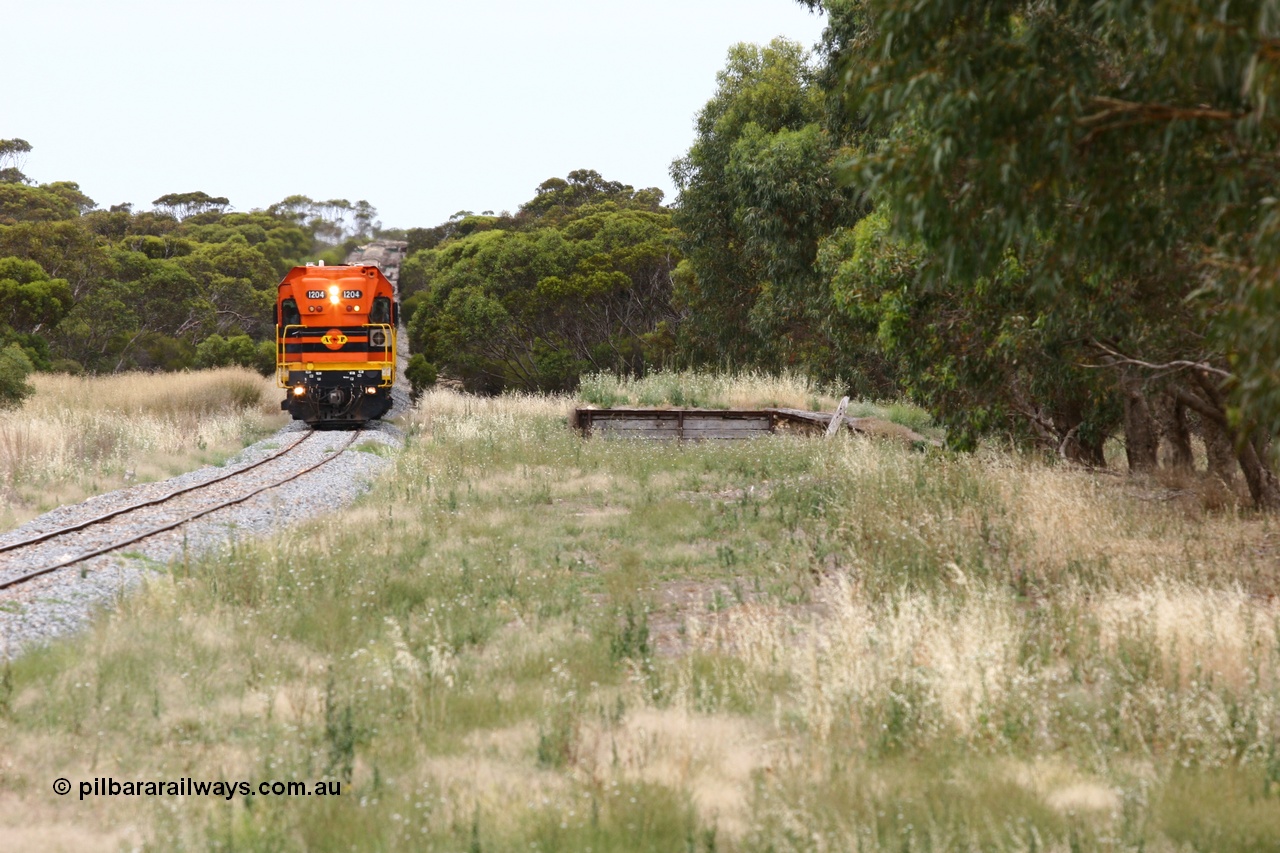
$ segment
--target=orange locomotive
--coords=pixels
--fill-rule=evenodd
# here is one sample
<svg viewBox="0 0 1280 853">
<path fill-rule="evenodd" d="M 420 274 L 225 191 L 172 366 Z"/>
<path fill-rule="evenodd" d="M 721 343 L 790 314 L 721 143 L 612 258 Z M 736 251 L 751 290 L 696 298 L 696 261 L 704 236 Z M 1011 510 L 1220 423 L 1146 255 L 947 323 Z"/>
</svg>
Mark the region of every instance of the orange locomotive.
<svg viewBox="0 0 1280 853">
<path fill-rule="evenodd" d="M 354 425 L 383 416 L 391 407 L 390 390 L 395 377 L 397 305 L 393 286 L 376 266 L 309 266 L 292 268 L 279 285 L 275 314 L 276 325 L 278 385 L 289 389 L 280 407 L 297 419 L 312 425 Z"/>
</svg>

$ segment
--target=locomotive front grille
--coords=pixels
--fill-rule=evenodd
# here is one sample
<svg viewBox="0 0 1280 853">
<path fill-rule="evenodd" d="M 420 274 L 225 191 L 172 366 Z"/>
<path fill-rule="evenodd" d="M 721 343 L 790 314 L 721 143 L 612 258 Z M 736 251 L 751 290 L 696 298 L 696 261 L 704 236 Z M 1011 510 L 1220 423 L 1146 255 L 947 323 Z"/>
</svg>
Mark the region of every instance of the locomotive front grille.
<svg viewBox="0 0 1280 853">
<path fill-rule="evenodd" d="M 392 327 L 386 324 L 371 324 L 362 326 L 334 327 L 291 325 L 283 327 L 277 341 L 277 376 L 281 386 L 295 385 L 291 375 L 300 371 L 311 373 L 333 373 L 344 377 L 349 373 L 376 370 L 378 375 L 375 385 L 382 387 L 391 386 L 393 377 L 395 337 Z M 331 378 L 325 384 L 332 384 L 344 380 Z"/>
</svg>

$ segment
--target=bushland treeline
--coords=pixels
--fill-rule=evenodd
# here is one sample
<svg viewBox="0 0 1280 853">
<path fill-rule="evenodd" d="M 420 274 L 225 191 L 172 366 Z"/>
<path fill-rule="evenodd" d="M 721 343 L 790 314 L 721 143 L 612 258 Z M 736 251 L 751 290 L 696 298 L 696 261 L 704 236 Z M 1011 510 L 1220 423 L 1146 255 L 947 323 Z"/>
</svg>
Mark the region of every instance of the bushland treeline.
<svg viewBox="0 0 1280 853">
<path fill-rule="evenodd" d="M 0 140 L 0 402 L 20 400 L 29 390 L 24 378 L 31 369 L 78 373 L 243 365 L 270 373 L 274 367 L 272 306 L 277 282 L 291 266 L 319 258 L 339 263 L 352 242 L 368 237 L 378 228 L 375 209 L 366 202 L 316 201 L 298 194 L 262 210 L 233 212 L 228 199 L 197 192 L 169 193 L 153 201 L 151 210 L 135 211 L 129 203 L 101 209 L 72 182 L 34 183 L 21 170 L 31 145 L 23 139 Z"/>
<path fill-rule="evenodd" d="M 666 208 L 659 190 L 637 190 L 585 169 L 545 182 L 515 214 L 461 212 L 439 226 L 406 231 L 411 253 L 401 273 L 420 376 L 451 374 L 475 390 L 571 388 L 585 371 L 645 372 L 657 367 L 797 368 L 871 398 L 905 395 L 931 410 L 958 449 L 995 435 L 1098 466 L 1108 439 L 1122 435 L 1130 469 L 1191 468 L 1194 435 L 1202 437 L 1212 473 L 1244 482 L 1258 507 L 1280 508 L 1280 487 L 1273 473 L 1272 440 L 1280 429 L 1280 221 L 1275 206 L 1280 129 L 1274 23 L 1263 2 L 1162 4 L 1034 2 L 900 4 L 894 0 L 800 0 L 828 17 L 824 40 L 812 51 L 787 41 L 732 47 L 714 95 L 697 116 L 694 144 L 671 167 L 680 195 Z M 9 190 L 42 194 L 33 209 L 80 208 L 65 228 L 91 234 L 98 249 L 157 262 L 229 251 L 237 244 L 202 236 L 269 221 L 302 233 L 280 257 L 298 257 L 309 232 L 287 213 L 165 215 L 87 211 L 71 184 L 32 187 L 10 180 Z M 90 343 L 83 326 L 60 318 L 50 339 L 53 352 L 95 370 L 141 359 L 142 341 L 181 340 L 181 323 L 135 337 L 103 328 L 113 344 Z M 139 237 L 84 226 L 113 216 L 128 224 L 163 219 L 192 251 L 173 257 L 122 242 Z M 12 241 L 32 224 L 18 221 L 0 233 L 0 253 L 37 261 L 47 277 L 72 280 Z M 217 306 L 208 332 L 254 331 Z M 111 280 L 131 285 L 144 277 L 118 260 Z"/>
</svg>

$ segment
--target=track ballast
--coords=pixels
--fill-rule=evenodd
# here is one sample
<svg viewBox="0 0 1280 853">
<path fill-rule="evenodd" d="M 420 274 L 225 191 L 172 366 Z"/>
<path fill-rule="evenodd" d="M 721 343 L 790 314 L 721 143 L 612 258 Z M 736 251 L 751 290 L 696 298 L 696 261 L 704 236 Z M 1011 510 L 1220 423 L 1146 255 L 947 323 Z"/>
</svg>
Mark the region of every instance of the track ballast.
<svg viewBox="0 0 1280 853">
<path fill-rule="evenodd" d="M 206 468 L 165 481 L 131 487 L 51 512 L 0 537 L 0 660 L 32 644 L 81 627 L 93 612 L 157 569 L 164 570 L 170 562 L 226 547 L 228 543 L 290 525 L 327 512 L 355 498 L 390 461 L 381 454 L 346 451 L 371 443 L 399 446 L 399 431 L 381 422 L 357 431 L 311 431 L 295 423 L 247 449 L 224 469 Z"/>
</svg>

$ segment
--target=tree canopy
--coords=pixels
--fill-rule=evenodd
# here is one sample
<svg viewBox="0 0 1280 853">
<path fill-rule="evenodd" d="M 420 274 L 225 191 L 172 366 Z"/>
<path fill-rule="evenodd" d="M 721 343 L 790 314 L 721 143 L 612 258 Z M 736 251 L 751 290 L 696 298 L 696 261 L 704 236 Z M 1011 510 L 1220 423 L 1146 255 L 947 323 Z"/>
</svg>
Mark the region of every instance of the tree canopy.
<svg viewBox="0 0 1280 853">
<path fill-rule="evenodd" d="M 32 148 L 29 142 L 20 138 L 0 139 L 0 182 L 9 183 L 26 183 L 27 179 L 21 170 L 24 166 L 26 157 Z"/>
<path fill-rule="evenodd" d="M 765 47 L 740 43 L 729 51 L 727 66 L 717 75 L 718 90 L 698 116 L 696 139 L 687 154 L 672 165 L 672 174 L 680 190 L 674 221 L 681 231 L 680 247 L 687 260 L 677 273 L 675 300 L 688 314 L 680 332 L 681 348 L 690 360 L 770 367 L 801 367 L 826 378 L 842 376 L 855 380 L 861 392 L 874 395 L 890 389 L 878 358 L 864 347 L 864 334 L 837 311 L 815 265 L 819 243 L 833 230 L 856 222 L 866 211 L 856 192 L 838 181 L 839 161 L 851 138 L 834 129 L 828 103 L 806 51 L 798 44 L 779 38 Z"/>
<path fill-rule="evenodd" d="M 1009 414 L 1067 444 L 1084 441 L 1086 458 L 1117 423 L 1123 423 L 1131 465 L 1152 468 L 1161 435 L 1186 459 L 1185 434 L 1189 415 L 1209 433 L 1227 431 L 1256 502 L 1280 506 L 1280 493 L 1265 461 L 1267 445 L 1280 427 L 1279 327 L 1274 323 L 1280 226 L 1275 216 L 1277 132 L 1273 21 L 1261 3 L 998 2 L 909 4 L 892 0 L 826 0 L 833 28 L 828 35 L 828 76 L 839 90 L 846 116 L 879 130 L 877 143 L 849 153 L 846 173 L 875 200 L 883 224 L 851 239 L 836 285 L 844 305 L 877 323 L 887 348 L 935 350 L 937 357 L 907 369 L 911 384 L 958 420 L 962 409 L 977 410 L 966 425 L 981 430 L 1000 426 Z"/>
<path fill-rule="evenodd" d="M 441 229 L 439 241 L 411 255 L 401 268 L 401 286 L 413 314 L 410 328 L 413 351 L 424 358 L 417 371 L 425 377 L 439 368 L 463 380 L 471 389 L 492 391 L 507 387 L 544 390 L 571 388 L 586 370 L 642 371 L 669 355 L 677 315 L 671 304 L 671 274 L 678 260 L 670 212 L 660 207 L 661 193 L 607 181 L 594 171 L 577 169 L 566 178 L 546 180 L 515 216 L 462 215 Z"/>
<path fill-rule="evenodd" d="M 273 337 L 271 311 L 276 283 L 290 267 L 328 253 L 328 260 L 341 260 L 348 248 L 340 243 L 374 234 L 377 211 L 366 201 L 333 200 L 317 204 L 304 196 L 293 196 L 265 211 L 232 212 L 229 199 L 198 191 L 165 194 L 154 200 L 152 210 L 136 211 L 128 203 L 101 209 L 72 182 L 34 183 L 19 172 L 31 144 L 16 139 L 0 141 L 0 169 L 11 170 L 0 173 L 0 348 L 15 345 L 34 368 L 70 370 L 177 369 L 201 365 L 240 363 L 270 370 L 261 345 Z M 13 358 L 6 362 L 11 376 L 18 376 L 20 364 Z"/>
<path fill-rule="evenodd" d="M 213 197 L 202 191 L 171 193 L 163 195 L 152 202 L 156 211 L 162 214 L 171 216 L 180 221 L 189 217 L 209 212 L 221 214 L 230 206 L 230 200 L 224 197 Z"/>
</svg>

